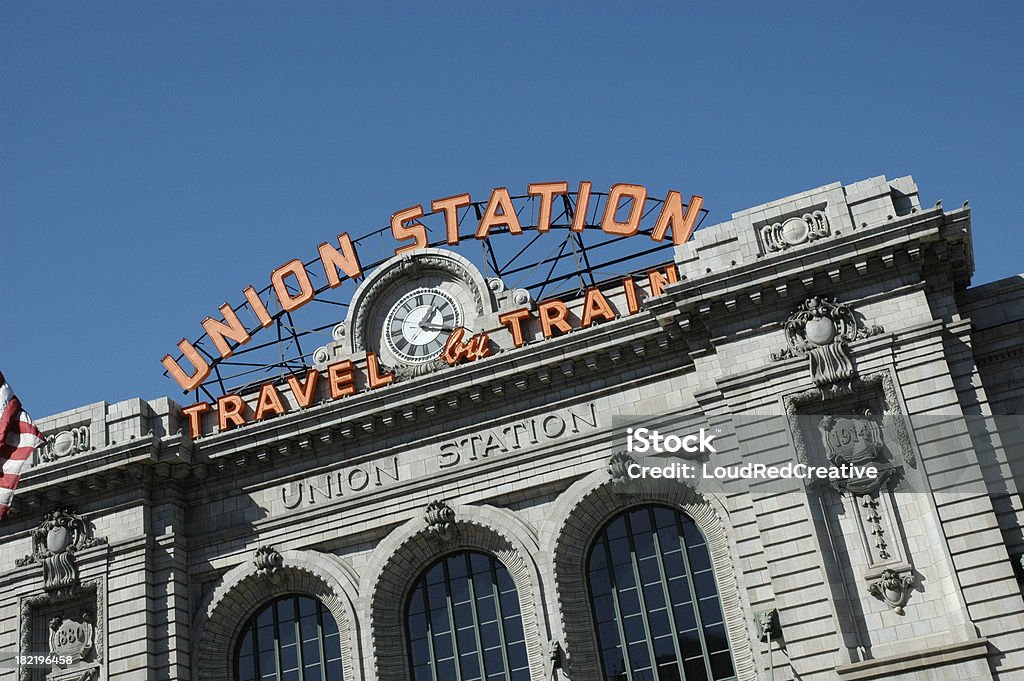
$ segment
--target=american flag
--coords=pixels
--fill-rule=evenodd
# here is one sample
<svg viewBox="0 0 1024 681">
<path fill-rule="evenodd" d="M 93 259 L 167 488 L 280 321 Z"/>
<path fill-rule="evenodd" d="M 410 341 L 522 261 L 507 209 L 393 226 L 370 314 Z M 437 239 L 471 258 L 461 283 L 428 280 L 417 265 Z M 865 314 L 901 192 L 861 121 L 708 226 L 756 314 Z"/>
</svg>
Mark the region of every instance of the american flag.
<svg viewBox="0 0 1024 681">
<path fill-rule="evenodd" d="M 6 516 L 13 499 L 13 493 L 22 473 L 29 469 L 33 451 L 46 441 L 41 432 L 36 428 L 0 372 L 0 464 L 2 464 L 2 476 L 0 476 L 0 521 Z"/>
</svg>

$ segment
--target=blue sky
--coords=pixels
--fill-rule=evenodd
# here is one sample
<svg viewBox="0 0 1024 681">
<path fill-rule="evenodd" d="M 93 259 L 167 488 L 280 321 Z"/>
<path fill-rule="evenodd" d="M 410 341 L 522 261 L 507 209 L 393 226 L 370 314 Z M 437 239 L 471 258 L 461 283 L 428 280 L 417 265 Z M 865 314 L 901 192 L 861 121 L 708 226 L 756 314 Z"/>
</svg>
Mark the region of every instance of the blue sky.
<svg viewBox="0 0 1024 681">
<path fill-rule="evenodd" d="M 344 230 L 357 234 L 381 227 L 401 207 L 465 191 L 483 199 L 494 185 L 521 191 L 530 181 L 640 182 L 662 197 L 668 188 L 705 195 L 709 225 L 743 208 L 837 180 L 913 174 L 927 206 L 941 198 L 949 208 L 972 201 L 977 284 L 1020 272 L 1024 241 L 1017 212 L 1023 179 L 1021 134 L 1024 8 L 1020 3 L 718 3 L 692 7 L 682 3 L 60 3 L 3 1 L 0 12 L 0 368 L 35 417 L 97 401 L 166 395 L 184 399 L 158 362 L 182 335 L 199 336 L 199 321 L 225 301 L 238 303 L 245 284 L 266 284 L 270 270 L 293 257 L 312 258 L 317 244 Z"/>
</svg>

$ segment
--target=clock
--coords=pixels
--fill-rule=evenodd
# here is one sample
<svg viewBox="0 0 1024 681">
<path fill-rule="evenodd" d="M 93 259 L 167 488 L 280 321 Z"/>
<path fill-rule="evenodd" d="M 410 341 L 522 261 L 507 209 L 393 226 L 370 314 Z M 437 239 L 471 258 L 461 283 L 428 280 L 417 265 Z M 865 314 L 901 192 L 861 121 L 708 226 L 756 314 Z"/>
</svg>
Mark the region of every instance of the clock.
<svg viewBox="0 0 1024 681">
<path fill-rule="evenodd" d="M 420 364 L 433 361 L 439 357 L 452 331 L 462 324 L 462 312 L 459 304 L 451 294 L 438 287 L 419 287 L 402 295 L 391 307 L 384 321 L 383 339 L 388 349 L 397 358 L 405 363 Z"/>
</svg>

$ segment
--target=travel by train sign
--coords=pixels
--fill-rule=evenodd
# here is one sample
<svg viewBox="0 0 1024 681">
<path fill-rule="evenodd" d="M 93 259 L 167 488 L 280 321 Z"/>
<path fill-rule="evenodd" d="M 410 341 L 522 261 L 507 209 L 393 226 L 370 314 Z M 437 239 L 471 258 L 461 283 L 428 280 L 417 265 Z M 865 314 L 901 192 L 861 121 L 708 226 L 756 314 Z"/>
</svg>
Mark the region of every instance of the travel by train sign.
<svg viewBox="0 0 1024 681">
<path fill-rule="evenodd" d="M 497 234 L 518 237 L 531 244 L 548 232 L 559 230 L 581 241 L 586 232 L 621 240 L 642 235 L 659 244 L 678 245 L 689 241 L 702 216 L 703 198 L 693 194 L 685 204 L 680 191 L 668 191 L 664 199 L 650 197 L 646 188 L 638 184 L 614 184 L 607 193 L 593 191 L 591 182 L 580 182 L 571 193 L 567 181 L 528 184 L 526 195 L 513 196 L 506 187 L 493 188 L 486 202 L 474 202 L 468 193 L 431 200 L 429 213 L 421 203 L 395 212 L 379 236 L 393 239 L 388 258 L 435 246 L 457 246 L 467 238 L 486 246 Z M 357 282 L 384 261 L 363 262 L 361 240 L 342 232 L 335 243 L 319 243 L 316 258 L 306 263 L 295 257 L 271 272 L 269 283 L 259 290 L 250 284 L 241 291 L 245 302 L 235 306 L 226 303 L 219 308 L 219 317 L 207 316 L 201 323 L 204 334 L 194 342 L 184 338 L 178 343 L 179 355 L 168 354 L 161 360 L 166 371 L 187 393 L 201 388 L 228 418 L 220 417 L 220 429 L 243 424 L 241 415 L 249 408 L 257 419 L 285 411 L 285 401 L 260 385 L 249 384 L 248 390 L 260 389 L 256 407 L 242 405 L 237 395 L 216 396 L 203 384 L 220 377 L 220 363 L 261 343 L 251 343 L 255 335 L 330 290 L 338 288 L 347 280 Z M 488 355 L 488 339 L 471 330 L 444 326 L 440 310 L 421 305 L 421 314 L 437 315 L 436 320 L 418 319 L 424 332 L 446 330 L 441 357 L 450 364 L 478 359 Z M 546 338 L 570 330 L 564 304 L 557 300 L 540 302 L 536 310 Z M 614 318 L 618 314 L 595 285 L 587 289 L 584 303 L 586 323 Z M 353 366 L 329 368 L 324 378 L 331 384 L 331 397 L 340 397 L 358 390 Z M 294 365 L 283 367 L 298 405 L 312 401 L 317 378 L 300 374 Z M 366 353 L 364 388 L 370 389 L 392 382 L 371 351 Z M 516 347 L 523 344 L 521 325 L 533 312 L 527 307 L 502 316 L 500 322 L 510 331 Z M 651 291 L 678 279 L 673 266 L 662 273 L 651 273 Z M 623 283 L 629 315 L 639 310 L 633 281 Z M 206 409 L 201 402 L 185 412 L 195 426 Z M 500 276 L 502 267 L 492 254 L 493 271 Z M 530 202 L 530 211 L 524 211 L 524 202 Z M 222 393 L 229 392 L 221 380 Z"/>
</svg>

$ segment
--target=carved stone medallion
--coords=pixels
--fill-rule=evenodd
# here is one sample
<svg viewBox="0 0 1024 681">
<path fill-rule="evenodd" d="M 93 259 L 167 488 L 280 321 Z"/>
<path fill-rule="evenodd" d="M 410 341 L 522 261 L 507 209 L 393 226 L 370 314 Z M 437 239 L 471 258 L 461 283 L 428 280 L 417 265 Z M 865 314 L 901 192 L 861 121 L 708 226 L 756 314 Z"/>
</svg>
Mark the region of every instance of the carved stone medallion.
<svg viewBox="0 0 1024 681">
<path fill-rule="evenodd" d="M 94 616 L 89 612 L 83 612 L 79 618 L 74 619 L 57 616 L 50 621 L 49 652 L 66 659 L 56 665 L 61 668 L 68 668 L 84 661 L 91 661 L 95 647 L 95 635 Z"/>
<path fill-rule="evenodd" d="M 832 232 L 826 215 L 820 210 L 816 210 L 798 217 L 794 216 L 783 221 L 761 227 L 760 232 L 762 241 L 767 251 L 774 252 L 785 250 L 791 247 L 828 236 Z"/>
<path fill-rule="evenodd" d="M 17 560 L 16 564 L 21 567 L 34 562 L 43 565 L 44 581 L 44 590 L 57 595 L 66 595 L 72 593 L 80 586 L 78 568 L 75 557 L 78 551 L 94 546 L 106 543 L 106 539 L 94 536 L 91 524 L 82 516 L 67 509 L 59 509 L 47 514 L 39 527 L 32 531 L 33 554 Z"/>
<path fill-rule="evenodd" d="M 772 359 L 777 361 L 798 356 L 806 356 L 812 379 L 823 394 L 824 399 L 851 393 L 856 372 L 846 345 L 850 341 L 875 335 L 884 331 L 879 325 L 859 329 L 852 309 L 847 305 L 838 303 L 833 299 L 815 296 L 806 300 L 789 318 L 785 324 L 785 333 L 788 347 L 772 355 Z"/>
</svg>

